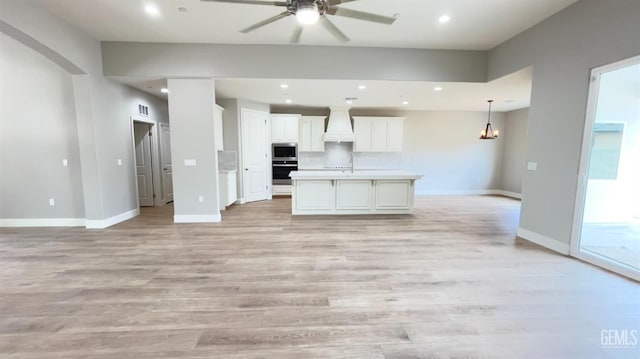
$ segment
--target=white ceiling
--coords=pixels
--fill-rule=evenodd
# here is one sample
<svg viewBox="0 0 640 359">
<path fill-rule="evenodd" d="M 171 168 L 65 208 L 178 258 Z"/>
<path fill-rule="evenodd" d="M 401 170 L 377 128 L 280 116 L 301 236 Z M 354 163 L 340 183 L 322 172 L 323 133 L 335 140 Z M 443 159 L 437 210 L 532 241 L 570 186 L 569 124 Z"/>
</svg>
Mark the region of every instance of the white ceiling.
<svg viewBox="0 0 640 359">
<path fill-rule="evenodd" d="M 344 98 L 357 98 L 349 107 L 356 108 L 396 108 L 408 110 L 449 111 L 483 111 L 487 109 L 487 100 L 491 99 L 495 100 L 493 107 L 496 111 L 508 111 L 528 107 L 530 99 L 532 69 L 528 68 L 488 83 L 449 83 L 427 82 L 334 80 L 266 79 L 216 79 L 216 98 L 240 98 L 275 105 L 288 105 L 285 100 L 290 99 L 292 106 L 325 107 L 332 106 L 347 106 Z M 139 80 L 121 77 L 120 81 L 156 96 L 165 97 L 159 90 L 166 86 L 166 79 Z M 365 85 L 367 89 L 359 90 L 359 85 Z M 435 87 L 442 87 L 442 91 L 435 91 Z M 285 89 L 281 88 L 282 83 L 289 86 Z M 403 105 L 403 101 L 408 101 L 408 105 Z"/>
<path fill-rule="evenodd" d="M 301 45 L 360 46 L 415 48 L 485 50 L 490 49 L 577 1 L 573 0 L 359 0 L 344 4 L 343 7 L 390 16 L 398 15 L 398 20 L 390 26 L 341 17 L 332 16 L 331 20 L 352 40 L 346 44 L 340 43 L 318 24 L 305 28 L 301 40 Z M 283 7 L 255 5 L 203 2 L 196 0 L 39 0 L 54 13 L 100 40 L 115 41 L 207 43 L 260 44 L 288 44 L 295 25 L 295 18 L 291 16 L 247 34 L 241 34 L 239 30 L 283 11 Z M 145 5 L 151 3 L 156 4 L 161 14 L 154 19 L 144 12 Z M 443 13 L 452 17 L 448 24 L 440 24 L 437 20 Z M 177 11 L 181 7 L 187 8 L 187 12 Z"/>
<path fill-rule="evenodd" d="M 396 22 L 389 26 L 345 18 L 331 17 L 332 21 L 353 40 L 346 44 L 336 41 L 325 29 L 318 25 L 305 28 L 299 45 L 357 46 L 485 50 L 490 49 L 577 1 L 573 0 L 358 0 L 341 5 L 348 8 L 390 16 L 399 14 Z M 241 34 L 239 30 L 281 12 L 284 8 L 272 6 L 203 2 L 199 0 L 39 0 L 55 14 L 91 34 L 99 40 L 122 41 L 200 43 L 269 44 L 288 44 L 295 25 L 295 17 L 289 17 L 247 34 Z M 486 99 L 495 99 L 494 107 L 498 112 L 528 107 L 531 88 L 531 70 L 527 69 L 486 84 L 470 83 L 453 83 L 272 79 L 216 79 L 217 97 L 246 99 L 275 105 L 284 104 L 286 99 L 292 99 L 292 105 L 320 107 L 344 105 L 346 96 L 359 98 L 350 106 L 356 108 L 403 108 L 409 110 L 486 110 Z M 159 97 L 167 97 L 159 92 L 160 88 L 166 86 L 166 79 L 144 79 L 120 78 L 119 81 Z M 151 3 L 159 7 L 160 15 L 154 19 L 145 13 L 144 6 Z M 437 20 L 443 13 L 452 17 L 448 24 L 440 24 Z M 369 87 L 363 91 L 357 89 L 361 83 Z M 286 91 L 280 88 L 283 82 L 290 86 Z M 444 90 L 436 93 L 433 89 L 438 85 Z M 181 7 L 187 8 L 186 12 L 177 11 Z M 409 105 L 401 105 L 404 100 L 409 101 Z"/>
</svg>

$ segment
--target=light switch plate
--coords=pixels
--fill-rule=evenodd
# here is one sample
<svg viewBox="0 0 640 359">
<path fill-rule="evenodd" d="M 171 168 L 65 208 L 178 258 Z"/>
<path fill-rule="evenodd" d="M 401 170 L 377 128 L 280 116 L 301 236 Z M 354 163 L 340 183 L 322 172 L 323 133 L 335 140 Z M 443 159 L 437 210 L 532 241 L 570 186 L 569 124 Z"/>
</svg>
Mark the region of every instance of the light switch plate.
<svg viewBox="0 0 640 359">
<path fill-rule="evenodd" d="M 205 202 L 204 201 L 204 199 L 202 195 L 201 194 L 198 198 L 198 202 L 201 203 Z"/>
<path fill-rule="evenodd" d="M 54 198 L 50 198 L 49 200 L 49 204 L 50 206 L 54 206 L 55 205 L 55 201 Z"/>
<path fill-rule="evenodd" d="M 122 159 L 117 159 L 117 164 L 118 166 L 122 166 L 123 162 L 122 163 Z"/>
<path fill-rule="evenodd" d="M 196 166 L 197 163 L 195 159 L 185 159 L 184 162 L 184 166 L 187 167 L 191 167 Z"/>
<path fill-rule="evenodd" d="M 66 167 L 67 167 L 69 163 L 68 164 L 68 159 L 63 159 L 62 162 L 63 166 Z"/>
<path fill-rule="evenodd" d="M 537 162 L 528 162 L 527 165 L 527 169 L 531 171 L 536 171 L 537 169 Z"/>
</svg>

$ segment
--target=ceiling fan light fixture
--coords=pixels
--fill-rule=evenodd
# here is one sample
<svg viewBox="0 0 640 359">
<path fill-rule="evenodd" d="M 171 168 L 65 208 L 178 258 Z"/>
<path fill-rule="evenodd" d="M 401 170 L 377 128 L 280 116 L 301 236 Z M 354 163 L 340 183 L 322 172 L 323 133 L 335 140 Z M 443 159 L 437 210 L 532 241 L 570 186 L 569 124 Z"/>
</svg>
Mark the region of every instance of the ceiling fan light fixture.
<svg viewBox="0 0 640 359">
<path fill-rule="evenodd" d="M 308 4 L 300 4 L 295 14 L 298 22 L 304 25 L 311 25 L 317 23 L 319 19 L 320 15 L 318 7 L 315 3 L 310 3 Z"/>
</svg>

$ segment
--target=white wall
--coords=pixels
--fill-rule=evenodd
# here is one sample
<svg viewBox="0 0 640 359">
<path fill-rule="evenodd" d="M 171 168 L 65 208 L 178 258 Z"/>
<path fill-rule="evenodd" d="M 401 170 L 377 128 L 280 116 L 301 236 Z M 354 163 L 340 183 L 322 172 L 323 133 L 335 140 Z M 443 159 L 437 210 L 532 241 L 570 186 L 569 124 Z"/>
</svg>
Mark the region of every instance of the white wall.
<svg viewBox="0 0 640 359">
<path fill-rule="evenodd" d="M 75 119 L 74 98 L 71 77 L 67 71 L 13 39 L 0 33 L 0 94 L 0 196 L 0 219 L 40 218 L 84 218 L 84 209 L 77 130 Z M 62 159 L 68 159 L 69 167 L 63 167 Z M 55 206 L 48 205 L 49 198 L 55 199 Z"/>
<path fill-rule="evenodd" d="M 501 131 L 501 135 L 504 140 L 503 156 L 502 161 L 502 172 L 501 189 L 515 194 L 521 194 L 523 178 L 526 165 L 527 132 L 529 111 L 527 108 L 505 113 L 504 127 Z"/>
<path fill-rule="evenodd" d="M 541 241 L 567 254 L 570 242 L 578 178 L 578 172 L 586 110 L 590 73 L 593 68 L 640 54 L 640 39 L 637 25 L 640 21 L 640 1 L 634 0 L 603 1 L 599 0 L 580 0 L 571 6 L 491 50 L 489 56 L 489 80 L 493 79 L 533 65 L 533 81 L 528 133 L 527 161 L 538 162 L 537 171 L 525 171 L 520 228 L 534 234 Z"/>
</svg>

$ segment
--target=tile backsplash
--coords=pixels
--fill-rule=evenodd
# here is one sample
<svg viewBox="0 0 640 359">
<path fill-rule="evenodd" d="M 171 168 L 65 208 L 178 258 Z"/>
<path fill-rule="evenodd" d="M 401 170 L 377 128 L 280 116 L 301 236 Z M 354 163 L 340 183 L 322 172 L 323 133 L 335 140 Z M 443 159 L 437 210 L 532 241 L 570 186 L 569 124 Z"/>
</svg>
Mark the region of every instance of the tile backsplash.
<svg viewBox="0 0 640 359">
<path fill-rule="evenodd" d="M 348 143 L 344 142 L 340 143 L 325 142 L 325 152 L 300 152 L 298 156 L 299 164 L 299 169 L 322 169 L 351 167 L 351 153 L 353 149 L 353 143 Z M 365 153 L 353 153 L 354 168 L 359 170 L 392 169 L 406 169 L 406 162 L 401 153 L 373 152 Z"/>
<path fill-rule="evenodd" d="M 218 151 L 218 170 L 237 170 L 237 151 Z"/>
</svg>

